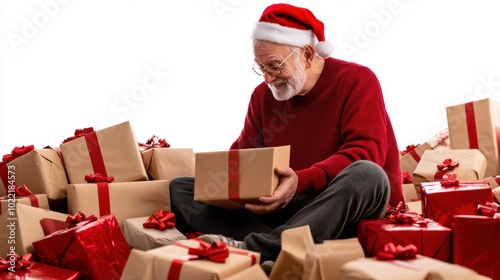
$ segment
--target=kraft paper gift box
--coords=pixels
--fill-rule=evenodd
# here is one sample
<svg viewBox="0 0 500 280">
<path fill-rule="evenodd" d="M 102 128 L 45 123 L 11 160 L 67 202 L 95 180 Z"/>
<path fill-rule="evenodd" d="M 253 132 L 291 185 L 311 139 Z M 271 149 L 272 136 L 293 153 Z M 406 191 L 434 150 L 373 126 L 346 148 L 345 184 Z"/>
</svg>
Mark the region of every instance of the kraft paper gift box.
<svg viewBox="0 0 500 280">
<path fill-rule="evenodd" d="M 250 280 L 248 279 L 255 280 L 269 280 L 269 278 L 264 271 L 260 265 L 254 265 L 248 268 L 247 268 L 242 271 L 237 273 L 237 274 L 225 278 L 225 280 Z"/>
<path fill-rule="evenodd" d="M 453 242 L 453 263 L 472 269 L 481 274 L 496 279 L 500 279 L 500 261 L 499 257 L 500 251 L 500 213 L 492 217 L 477 215 L 458 215 L 454 216 Z"/>
<path fill-rule="evenodd" d="M 421 201 L 419 200 L 415 201 L 407 202 L 406 204 L 406 208 L 409 212 L 413 212 L 417 214 L 422 215 L 422 208 Z"/>
<path fill-rule="evenodd" d="M 152 180 L 171 180 L 180 176 L 195 176 L 195 155 L 192 148 L 152 148 L 142 152 L 143 162 L 148 174 Z"/>
<path fill-rule="evenodd" d="M 312 250 L 308 251 L 306 254 L 304 270 L 302 280 L 323 280 L 340 279 L 340 275 L 343 264 L 356 259 L 365 257 L 362 246 L 357 238 L 347 238 L 349 239 L 327 240 L 320 244 L 315 244 Z"/>
<path fill-rule="evenodd" d="M 38 262 L 28 260 L 28 263 L 25 263 L 26 266 L 19 268 L 13 268 L 12 271 L 7 270 L 11 267 L 10 262 L 7 262 L 7 267 L 5 271 L 0 271 L 0 278 L 6 280 L 17 280 L 24 279 L 22 280 L 39 279 L 62 280 L 77 280 L 79 276 L 79 272 L 54 266 L 48 265 Z M 26 255 L 21 257 L 25 258 Z M 5 260 L 8 261 L 9 257 Z"/>
<path fill-rule="evenodd" d="M 290 146 L 281 146 L 277 147 L 231 150 L 227 151 L 196 153 L 195 172 L 195 185 L 194 200 L 203 202 L 217 206 L 227 208 L 244 208 L 244 203 L 255 201 L 262 196 L 271 196 L 278 185 L 279 181 L 279 177 L 274 170 L 278 166 L 285 167 L 289 166 Z"/>
<path fill-rule="evenodd" d="M 145 217 L 130 218 L 125 220 L 123 226 L 123 232 L 126 240 L 130 247 L 133 248 L 144 251 L 164 246 L 170 245 L 174 242 L 187 239 L 185 235 L 184 235 L 174 227 L 161 230 L 154 228 L 146 228 L 142 225 L 148 220 L 149 216 L 143 216 Z"/>
<path fill-rule="evenodd" d="M 451 229 L 429 219 L 423 219 L 428 223 L 423 225 L 415 224 L 396 223 L 386 218 L 381 219 L 367 220 L 362 220 L 359 225 L 357 235 L 367 257 L 374 257 L 380 251 L 384 249 L 385 244 L 392 243 L 396 245 L 405 246 L 412 244 L 416 246 L 418 250 L 418 254 L 447 262 L 451 262 L 451 253 L 452 231 Z"/>
<path fill-rule="evenodd" d="M 48 148 L 42 149 L 35 149 L 11 161 L 6 164 L 7 168 L 11 170 L 15 179 L 15 185 L 27 185 L 34 194 L 47 194 L 49 199 L 57 199 L 66 197 L 66 187 L 68 181 L 62 159 L 56 150 Z"/>
<path fill-rule="evenodd" d="M 491 278 L 480 275 L 472 269 L 449 263 L 423 256 L 417 256 L 417 259 L 405 260 L 382 261 L 371 258 L 358 259 L 347 263 L 342 267 L 341 276 L 341 280 L 433 280 L 491 280 Z"/>
<path fill-rule="evenodd" d="M 403 182 L 402 186 L 403 192 L 403 196 L 405 203 L 414 201 L 419 200 L 413 181 L 412 175 L 407 172 L 402 172 L 402 182 Z"/>
<path fill-rule="evenodd" d="M 457 174 L 459 180 L 479 180 L 484 178 L 484 176 L 487 164 L 484 156 L 478 149 L 458 149 L 454 150 L 429 150 L 425 151 L 420 162 L 412 175 L 413 180 L 419 199 L 420 197 L 421 182 L 431 182 L 438 181 L 439 176 L 441 176 L 446 173 L 453 173 Z M 448 170 L 439 170 L 438 165 L 443 165 L 446 160 L 450 159 L 454 163 L 459 165 L 455 167 L 448 167 Z"/>
<path fill-rule="evenodd" d="M 42 239 L 45 235 L 42 227 L 39 222 L 41 219 L 50 218 L 62 221 L 66 221 L 68 215 L 63 213 L 55 212 L 46 209 L 34 207 L 19 203 L 16 202 L 15 217 L 10 216 L 10 212 L 6 212 L 0 216 L 0 224 L 3 224 L 0 228 L 0 256 L 4 256 L 11 251 L 15 252 L 19 255 L 23 255 L 27 253 L 33 253 L 34 249 L 32 243 L 37 240 Z"/>
<path fill-rule="evenodd" d="M 78 271 L 80 275 L 79 279 L 91 279 L 95 280 L 102 279 L 119 279 L 122 273 L 130 253 L 130 249 L 113 214 L 86 220 L 77 224 L 73 227 L 58 230 L 33 243 L 35 250 L 35 254 L 42 263 Z"/>
<path fill-rule="evenodd" d="M 45 209 L 49 210 L 49 203 L 46 194 L 32 194 L 27 196 L 17 196 L 13 197 L 12 195 L 9 200 L 9 195 L 4 196 L 0 198 L 0 215 L 1 215 L 11 210 L 15 211 L 15 204 L 22 204 L 34 207 Z"/>
<path fill-rule="evenodd" d="M 179 241 L 174 244 L 145 251 L 134 249 L 132 250 L 122 275 L 122 279 L 155 279 L 188 280 L 194 279 L 199 280 L 219 280 L 224 279 L 254 265 L 259 265 L 260 261 L 260 253 L 247 250 L 236 249 L 228 247 L 229 253 L 223 262 L 216 262 L 200 257 L 187 248 L 200 249 L 201 240 L 189 239 L 191 240 Z"/>
<path fill-rule="evenodd" d="M 59 147 L 63 156 L 65 166 L 70 184 L 85 183 L 85 175 L 98 173 L 107 176 L 113 176 L 116 182 L 144 181 L 148 180 L 147 175 L 135 135 L 129 122 L 125 122 L 97 131 L 90 129 L 80 137 L 72 137 L 69 141 L 62 143 Z"/>
<path fill-rule="evenodd" d="M 433 135 L 433 137 L 427 141 L 433 150 L 450 149 L 450 145 L 449 134 L 448 128 L 446 128 Z"/>
<path fill-rule="evenodd" d="M 94 215 L 98 217 L 110 214 L 114 214 L 121 228 L 126 219 L 147 216 L 159 209 L 171 210 L 170 205 L 170 198 L 168 184 L 167 180 L 150 181 L 98 183 L 72 184 L 68 185 L 68 211 L 73 215 L 79 211 L 88 215 Z"/>
<path fill-rule="evenodd" d="M 484 177 L 494 176 L 500 174 L 499 150 L 498 146 L 500 127 L 500 103 L 490 98 L 484 99 L 446 107 L 446 111 L 448 124 L 451 149 L 477 149 L 484 154 L 487 162 L 487 166 Z"/>
<path fill-rule="evenodd" d="M 402 172 L 407 172 L 412 174 L 420 161 L 423 154 L 426 150 L 431 150 L 432 148 L 428 142 L 423 142 L 425 143 L 414 145 L 408 145 L 405 150 L 400 152 L 401 157 L 400 158 L 400 167 Z"/>
<path fill-rule="evenodd" d="M 447 227 L 453 228 L 453 215 L 472 215 L 476 214 L 478 205 L 484 205 L 493 202 L 493 197 L 491 188 L 484 180 L 468 181 L 463 181 L 457 180 L 457 185 L 449 186 L 443 185 L 442 182 L 427 182 L 421 184 L 422 192 L 422 208 L 423 216 L 433 220 Z"/>
</svg>

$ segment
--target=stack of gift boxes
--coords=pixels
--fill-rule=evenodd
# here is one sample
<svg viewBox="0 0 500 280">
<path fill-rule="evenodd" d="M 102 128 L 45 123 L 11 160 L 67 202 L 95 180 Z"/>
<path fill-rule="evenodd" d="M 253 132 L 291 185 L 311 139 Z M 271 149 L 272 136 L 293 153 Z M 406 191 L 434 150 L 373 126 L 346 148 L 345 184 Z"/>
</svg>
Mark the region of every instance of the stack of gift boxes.
<svg viewBox="0 0 500 280">
<path fill-rule="evenodd" d="M 36 149 L 32 146 L 17 147 L 4 157 L 0 165 L 1 221 L 8 226 L 0 227 L 0 257 L 0 277 L 41 279 L 308 279 L 500 279 L 499 239 L 500 217 L 495 193 L 500 194 L 500 166 L 496 128 L 500 126 L 500 105 L 490 98 L 446 108 L 448 116 L 448 128 L 440 132 L 427 142 L 409 146 L 401 154 L 401 166 L 405 201 L 396 207 L 388 206 L 386 218 L 360 221 L 356 238 L 326 241 L 315 245 L 308 226 L 285 230 L 282 235 L 282 250 L 270 275 L 266 275 L 260 266 L 260 252 L 230 248 L 221 243 L 208 244 L 187 233 L 180 233 L 175 226 L 175 215 L 171 212 L 169 182 L 177 176 L 195 176 L 195 200 L 230 209 L 242 208 L 244 204 L 273 193 L 280 179 L 274 172 L 275 166 L 289 166 L 290 146 L 197 153 L 188 148 L 172 148 L 165 140 L 155 136 L 143 143 L 137 141 L 130 123 L 126 122 L 95 131 L 91 128 L 79 129 L 56 147 Z"/>
</svg>

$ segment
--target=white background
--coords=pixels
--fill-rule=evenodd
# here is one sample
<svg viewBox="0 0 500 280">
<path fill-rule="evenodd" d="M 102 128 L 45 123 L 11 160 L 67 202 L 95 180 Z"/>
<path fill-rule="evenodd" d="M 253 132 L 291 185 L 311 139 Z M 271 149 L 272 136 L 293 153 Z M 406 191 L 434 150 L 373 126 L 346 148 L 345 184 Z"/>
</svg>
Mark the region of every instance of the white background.
<svg viewBox="0 0 500 280">
<path fill-rule="evenodd" d="M 262 10 L 273 1 L 217 0 L 164 1 L 154 0 L 119 1 L 115 0 L 42 0 L 36 1 L 0 0 L 0 154 L 9 153 L 13 147 L 34 144 L 35 148 L 56 147 L 77 128 L 92 127 L 98 130 L 129 119 L 139 142 L 144 142 L 153 135 L 164 138 L 174 147 L 190 147 L 197 151 L 226 150 L 238 135 L 243 123 L 250 94 L 256 84 L 263 80 L 251 71 L 253 56 L 249 35 Z M 334 0 L 330 1 L 288 1 L 288 3 L 309 8 L 325 25 L 326 38 L 335 43 L 336 49 L 332 56 L 366 65 L 379 77 L 400 148 L 425 141 L 447 126 L 445 107 L 488 97 L 500 100 L 500 5 L 498 0 Z"/>
</svg>

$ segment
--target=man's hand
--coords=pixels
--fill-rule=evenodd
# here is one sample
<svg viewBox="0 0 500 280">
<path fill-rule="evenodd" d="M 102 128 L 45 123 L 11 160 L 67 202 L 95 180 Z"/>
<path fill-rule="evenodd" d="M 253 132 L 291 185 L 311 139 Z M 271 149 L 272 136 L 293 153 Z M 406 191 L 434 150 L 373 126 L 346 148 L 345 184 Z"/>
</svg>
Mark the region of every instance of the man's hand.
<svg viewBox="0 0 500 280">
<path fill-rule="evenodd" d="M 246 204 L 245 208 L 253 212 L 262 214 L 271 212 L 282 209 L 287 205 L 294 196 L 296 192 L 298 185 L 298 178 L 295 172 L 291 168 L 287 167 L 276 167 L 275 171 L 280 177 L 280 181 L 278 186 L 274 192 L 272 196 L 264 196 L 259 198 L 260 203 L 252 204 Z"/>
</svg>

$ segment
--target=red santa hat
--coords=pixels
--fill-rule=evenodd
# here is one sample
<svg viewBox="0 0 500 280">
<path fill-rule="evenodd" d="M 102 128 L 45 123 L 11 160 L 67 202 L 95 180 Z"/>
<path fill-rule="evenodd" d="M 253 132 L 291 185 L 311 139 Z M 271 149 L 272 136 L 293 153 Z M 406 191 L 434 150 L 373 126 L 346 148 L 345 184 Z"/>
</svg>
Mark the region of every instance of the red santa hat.
<svg viewBox="0 0 500 280">
<path fill-rule="evenodd" d="M 263 40 L 298 47 L 302 47 L 308 44 L 314 46 L 317 54 L 324 58 L 329 57 L 333 50 L 333 44 L 329 41 L 325 41 L 324 30 L 324 25 L 321 21 L 317 19 L 311 11 L 307 9 L 293 6 L 288 4 L 274 4 L 267 7 L 262 14 L 260 19 L 255 25 L 252 35 L 252 39 Z"/>
</svg>

